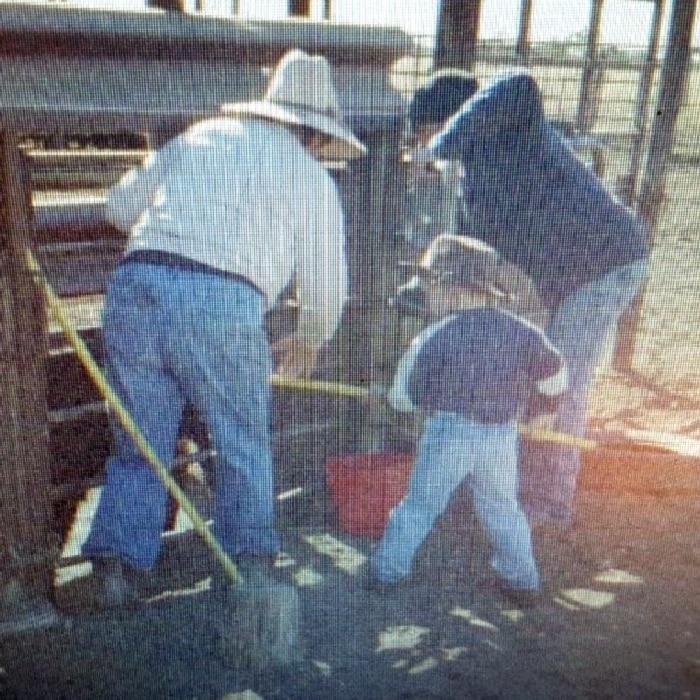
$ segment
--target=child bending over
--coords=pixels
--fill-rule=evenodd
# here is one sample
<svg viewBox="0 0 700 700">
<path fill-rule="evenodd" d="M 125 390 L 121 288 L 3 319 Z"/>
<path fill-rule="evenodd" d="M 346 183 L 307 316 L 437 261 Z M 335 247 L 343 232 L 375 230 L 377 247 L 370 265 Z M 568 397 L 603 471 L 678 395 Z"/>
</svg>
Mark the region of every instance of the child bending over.
<svg viewBox="0 0 700 700">
<path fill-rule="evenodd" d="M 387 588 L 409 578 L 416 553 L 458 486 L 469 476 L 476 513 L 488 533 L 493 551 L 491 562 L 503 594 L 515 604 L 527 606 L 536 600 L 541 581 L 533 554 L 529 524 L 518 502 L 518 420 L 533 391 L 555 397 L 566 389 L 566 368 L 560 355 L 538 327 L 497 306 L 507 299 L 507 294 L 498 282 L 500 259 L 495 250 L 483 242 L 463 236 L 438 235 L 415 268 L 425 288 L 427 310 L 433 322 L 418 335 L 400 360 L 388 399 L 393 408 L 400 411 L 424 410 L 427 414 L 408 491 L 402 502 L 393 510 L 385 532 L 372 558 L 372 587 Z"/>
</svg>

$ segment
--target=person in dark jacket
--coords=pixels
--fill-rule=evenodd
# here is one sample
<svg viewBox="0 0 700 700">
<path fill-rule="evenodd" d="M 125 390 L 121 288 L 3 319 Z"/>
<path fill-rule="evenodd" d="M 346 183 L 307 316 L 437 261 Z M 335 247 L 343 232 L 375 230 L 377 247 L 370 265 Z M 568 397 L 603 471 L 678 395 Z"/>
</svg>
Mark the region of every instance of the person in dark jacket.
<svg viewBox="0 0 700 700">
<path fill-rule="evenodd" d="M 459 485 L 469 476 L 476 513 L 488 532 L 493 548 L 492 565 L 499 578 L 499 587 L 513 602 L 524 603 L 537 593 L 541 583 L 533 555 L 529 525 L 517 499 L 518 416 L 533 390 L 550 395 L 559 395 L 566 388 L 566 368 L 558 352 L 536 326 L 496 307 L 507 295 L 497 283 L 499 256 L 490 246 L 471 238 L 445 235 L 435 238 L 416 268 L 425 285 L 428 309 L 434 321 L 417 336 L 399 363 L 389 395 L 389 403 L 399 411 L 423 410 L 427 414 L 408 491 L 402 502 L 393 510 L 385 532 L 372 559 L 373 584 L 387 587 L 404 581 L 411 574 L 414 556 Z"/>
<path fill-rule="evenodd" d="M 646 227 L 636 215 L 610 194 L 591 170 L 580 160 L 545 116 L 540 90 L 532 76 L 523 69 L 500 74 L 491 84 L 474 95 L 416 157 L 420 160 L 444 159 L 459 161 L 462 167 L 461 229 L 493 246 L 505 258 L 522 268 L 532 279 L 550 314 L 546 334 L 567 360 L 570 388 L 554 415 L 553 429 L 576 436 L 585 436 L 589 392 L 605 343 L 647 278 L 649 250 Z M 521 464 L 521 497 L 531 522 L 571 523 L 580 461 L 579 451 L 568 447 L 538 445 Z"/>
<path fill-rule="evenodd" d="M 445 161 L 411 164 L 411 151 L 405 156 L 409 171 L 407 194 L 406 221 L 402 235 L 416 252 L 421 254 L 438 234 L 458 234 L 461 166 L 458 162 Z M 475 76 L 467 71 L 449 68 L 435 71 L 425 85 L 415 91 L 408 108 L 408 132 L 413 149 L 425 147 L 433 136 L 439 133 L 467 100 L 479 90 L 479 84 Z M 500 276 L 499 283 L 507 288 L 510 304 L 509 308 L 539 324 L 546 318 L 547 313 L 531 280 L 516 266 L 501 260 L 498 268 Z M 392 304 L 403 313 L 420 315 L 425 308 L 424 289 L 419 278 L 411 278 L 399 288 Z"/>
</svg>

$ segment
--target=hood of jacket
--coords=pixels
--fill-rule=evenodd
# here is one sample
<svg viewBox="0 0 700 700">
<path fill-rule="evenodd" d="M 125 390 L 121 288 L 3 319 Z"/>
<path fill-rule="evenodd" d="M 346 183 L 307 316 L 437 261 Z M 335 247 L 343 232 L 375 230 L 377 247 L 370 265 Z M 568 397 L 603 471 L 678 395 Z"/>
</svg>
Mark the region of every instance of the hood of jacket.
<svg viewBox="0 0 700 700">
<path fill-rule="evenodd" d="M 436 157 L 448 160 L 460 159 L 475 141 L 488 141 L 495 137 L 510 140 L 510 136 L 522 139 L 531 139 L 536 132 L 548 126 L 544 111 L 541 93 L 533 77 L 526 71 L 521 69 L 503 72 L 487 87 L 474 95 L 452 118 L 442 133 L 436 136 L 430 145 L 430 149 Z"/>
</svg>

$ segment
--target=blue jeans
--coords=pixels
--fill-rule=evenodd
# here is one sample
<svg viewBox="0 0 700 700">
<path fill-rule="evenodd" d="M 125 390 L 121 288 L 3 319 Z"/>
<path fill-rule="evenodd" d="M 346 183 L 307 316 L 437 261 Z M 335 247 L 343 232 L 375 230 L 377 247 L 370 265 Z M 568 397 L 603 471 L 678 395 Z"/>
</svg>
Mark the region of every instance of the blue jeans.
<svg viewBox="0 0 700 700">
<path fill-rule="evenodd" d="M 108 380 L 163 463 L 171 466 L 175 455 L 178 432 L 185 404 L 189 400 L 206 423 L 218 455 L 214 485 L 214 534 L 230 557 L 242 553 L 275 553 L 281 547 L 274 523 L 274 490 L 270 430 L 270 378 L 273 363 L 263 324 L 265 310 L 263 297 L 249 285 L 219 276 L 141 263 L 119 265 L 110 283 L 105 302 L 103 330 Z M 125 431 L 113 419 L 114 449 L 107 465 L 106 480 L 91 530 L 82 550 L 85 555 L 117 554 L 133 566 L 150 569 L 159 555 L 168 499 L 164 486 Z"/>
<path fill-rule="evenodd" d="M 606 343 L 621 317 L 641 288 L 648 274 L 648 260 L 642 260 L 616 269 L 611 273 L 582 287 L 567 297 L 555 311 L 546 333 L 567 361 L 569 374 L 569 388 L 558 407 L 552 427 L 557 431 L 581 437 L 586 435 L 588 401 L 596 370 Z M 541 443 L 524 451 L 520 467 L 521 497 L 525 511 L 532 522 L 554 522 L 569 525 L 573 516 L 573 504 L 581 461 L 579 449 Z"/>
<path fill-rule="evenodd" d="M 431 530 L 436 520 L 445 510 L 455 490 L 468 476 L 476 513 L 488 533 L 493 550 L 491 565 L 499 575 L 515 588 L 533 590 L 539 588 L 539 577 L 532 550 L 530 528 L 517 500 L 517 468 L 518 434 L 515 422 L 491 425 L 476 424 L 452 413 L 437 412 L 427 419 L 418 447 L 417 457 L 406 497 L 392 512 L 385 532 L 373 556 L 372 567 L 377 580 L 392 584 L 410 575 L 417 550 Z"/>
</svg>

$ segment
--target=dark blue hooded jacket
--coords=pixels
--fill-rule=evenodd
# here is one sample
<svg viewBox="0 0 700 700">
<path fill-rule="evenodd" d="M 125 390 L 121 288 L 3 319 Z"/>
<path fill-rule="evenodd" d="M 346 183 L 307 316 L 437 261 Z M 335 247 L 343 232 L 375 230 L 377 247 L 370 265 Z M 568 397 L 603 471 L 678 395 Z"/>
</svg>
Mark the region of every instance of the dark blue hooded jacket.
<svg viewBox="0 0 700 700">
<path fill-rule="evenodd" d="M 545 117 L 541 96 L 536 83 L 528 72 L 518 71 L 504 74 L 468 101 L 433 140 L 429 148 L 437 158 L 460 160 L 464 168 L 462 232 L 492 244 L 505 258 L 519 265 L 532 277 L 544 302 L 552 309 L 577 288 L 605 275 L 618 267 L 648 256 L 647 231 L 641 220 L 607 191 L 595 175 L 575 154 Z"/>
</svg>

